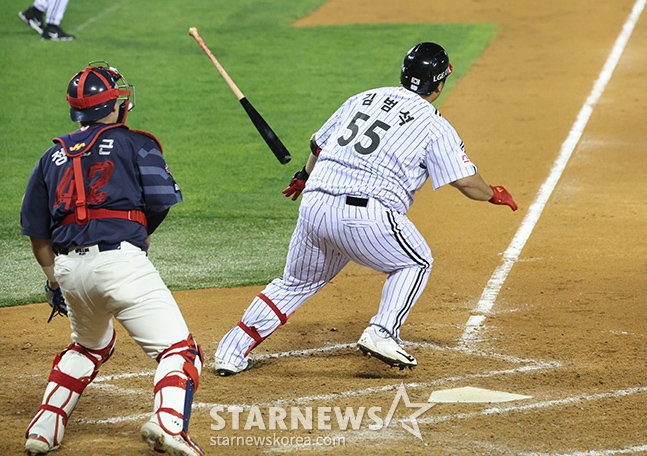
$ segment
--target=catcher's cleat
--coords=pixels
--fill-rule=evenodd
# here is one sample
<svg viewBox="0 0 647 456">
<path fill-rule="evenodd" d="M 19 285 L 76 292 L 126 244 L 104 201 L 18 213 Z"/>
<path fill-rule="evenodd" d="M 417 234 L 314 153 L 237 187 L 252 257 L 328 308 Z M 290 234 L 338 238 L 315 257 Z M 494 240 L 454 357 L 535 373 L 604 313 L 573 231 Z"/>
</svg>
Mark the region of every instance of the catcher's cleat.
<svg viewBox="0 0 647 456">
<path fill-rule="evenodd" d="M 406 352 L 393 338 L 389 333 L 382 328 L 374 326 L 369 326 L 363 333 L 357 344 L 358 349 L 368 356 L 374 356 L 392 367 L 397 367 L 401 370 L 407 367 L 411 369 L 417 365 L 417 360 Z"/>
<path fill-rule="evenodd" d="M 230 363 L 225 362 L 217 358 L 216 357 L 215 364 L 215 369 L 217 374 L 221 376 L 229 376 L 237 374 L 241 372 L 248 371 L 253 366 L 253 362 L 249 357 L 242 366 L 236 366 Z"/>
<path fill-rule="evenodd" d="M 25 447 L 25 451 L 28 456 L 40 456 L 45 455 L 51 451 L 55 450 L 59 447 L 51 447 L 48 442 L 45 438 L 37 434 L 30 434 L 26 442 Z"/>
<path fill-rule="evenodd" d="M 160 453 L 165 453 L 171 456 L 204 456 L 204 452 L 185 432 L 175 435 L 168 434 L 156 423 L 149 421 L 142 426 L 140 433 L 143 441 L 154 451 Z"/>
</svg>

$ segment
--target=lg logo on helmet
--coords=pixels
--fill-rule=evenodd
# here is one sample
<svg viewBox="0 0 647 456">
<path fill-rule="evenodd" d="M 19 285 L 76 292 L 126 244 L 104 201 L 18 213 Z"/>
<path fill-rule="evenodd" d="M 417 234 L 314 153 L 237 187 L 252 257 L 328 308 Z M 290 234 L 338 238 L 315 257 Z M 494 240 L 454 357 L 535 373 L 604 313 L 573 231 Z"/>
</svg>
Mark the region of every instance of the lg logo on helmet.
<svg viewBox="0 0 647 456">
<path fill-rule="evenodd" d="M 433 82 L 437 82 L 445 78 L 451 74 L 453 70 L 453 65 L 449 64 L 446 70 L 437 75 L 433 76 L 432 81 Z"/>
<path fill-rule="evenodd" d="M 436 82 L 441 80 L 447 77 L 451 72 L 450 68 L 447 68 L 446 70 L 439 74 L 434 76 L 432 79 L 433 82 Z"/>
</svg>

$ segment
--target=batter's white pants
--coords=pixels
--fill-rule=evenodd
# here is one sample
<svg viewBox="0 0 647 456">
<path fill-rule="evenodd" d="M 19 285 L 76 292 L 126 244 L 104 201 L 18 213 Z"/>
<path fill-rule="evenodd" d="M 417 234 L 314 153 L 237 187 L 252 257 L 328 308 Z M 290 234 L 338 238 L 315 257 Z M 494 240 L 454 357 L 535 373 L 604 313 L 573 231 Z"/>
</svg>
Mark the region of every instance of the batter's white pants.
<svg viewBox="0 0 647 456">
<path fill-rule="evenodd" d="M 405 215 L 394 212 L 381 205 L 377 200 L 369 200 L 367 207 L 347 205 L 345 196 L 333 196 L 318 192 L 307 192 L 303 194 L 296 228 L 291 239 L 283 276 L 272 281 L 252 302 L 243 315 L 241 322 L 249 328 L 253 328 L 263 340 L 281 325 L 281 318 L 263 297 L 271 301 L 285 319 L 332 279 L 351 261 L 387 274 L 377 314 L 371 318 L 370 323 L 384 328 L 397 340 L 402 325 L 427 284 L 433 260 L 431 252 L 424 238 L 413 224 Z M 238 366 L 242 365 L 251 348 L 259 342 L 238 325 L 226 334 L 220 342 L 215 357 Z"/>
<path fill-rule="evenodd" d="M 113 335 L 112 316 L 122 325 L 147 355 L 155 359 L 161 352 L 173 344 L 186 339 L 189 333 L 186 323 L 172 295 L 144 251 L 126 242 L 121 242 L 121 249 L 100 252 L 96 246 L 57 256 L 55 262 L 55 275 L 62 289 L 67 306 L 73 341 L 89 349 L 97 350 L 107 347 Z"/>
<path fill-rule="evenodd" d="M 45 23 L 48 24 L 60 25 L 65 13 L 67 5 L 69 0 L 34 0 L 34 6 L 41 11 L 46 11 Z"/>
</svg>

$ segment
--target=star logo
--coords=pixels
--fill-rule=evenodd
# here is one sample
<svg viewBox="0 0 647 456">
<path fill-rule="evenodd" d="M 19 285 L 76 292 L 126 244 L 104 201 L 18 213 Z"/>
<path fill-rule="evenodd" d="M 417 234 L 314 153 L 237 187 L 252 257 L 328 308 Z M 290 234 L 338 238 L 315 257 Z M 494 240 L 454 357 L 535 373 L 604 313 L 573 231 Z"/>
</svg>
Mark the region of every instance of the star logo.
<svg viewBox="0 0 647 456">
<path fill-rule="evenodd" d="M 401 383 L 387 415 L 384 421 L 384 427 L 388 427 L 400 402 L 402 400 L 407 408 L 419 409 L 409 417 L 410 424 L 403 421 L 400 423 L 404 429 L 422 441 L 422 436 L 418 425 L 417 418 L 425 412 L 435 405 L 435 403 L 411 403 L 403 383 Z"/>
</svg>

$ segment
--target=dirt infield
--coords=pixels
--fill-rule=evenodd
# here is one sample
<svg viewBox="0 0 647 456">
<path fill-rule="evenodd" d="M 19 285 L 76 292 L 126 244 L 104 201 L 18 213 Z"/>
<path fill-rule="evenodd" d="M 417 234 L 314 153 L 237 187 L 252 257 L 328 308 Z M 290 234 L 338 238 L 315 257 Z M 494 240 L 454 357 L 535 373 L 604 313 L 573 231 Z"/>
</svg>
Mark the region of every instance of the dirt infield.
<svg viewBox="0 0 647 456">
<path fill-rule="evenodd" d="M 378 0 L 331 0 L 297 25 L 394 22 L 492 22 L 500 24 L 499 35 L 445 101 L 441 112 L 459 130 L 471 158 L 488 182 L 507 186 L 520 206 L 519 212 L 467 200 L 450 187 L 434 192 L 427 185 L 409 213 L 433 249 L 435 263 L 428 286 L 402 330 L 402 337 L 413 344 L 407 349 L 418 358 L 419 367 L 411 371 L 392 370 L 378 361 L 363 357 L 352 347 L 376 309 L 384 276 L 352 265 L 289 320 L 287 324 L 255 350 L 256 368 L 233 378 L 215 377 L 211 363 L 219 339 L 238 319 L 260 287 L 179 292 L 174 295 L 207 358 L 193 412 L 191 434 L 208 454 L 259 454 L 266 453 L 487 455 L 552 454 L 647 454 L 647 327 L 643 302 L 647 296 L 647 200 L 644 195 L 647 164 L 647 93 L 644 88 L 647 71 L 647 16 L 644 12 L 564 171 L 479 330 L 471 334 L 466 326 L 497 267 L 537 198 L 632 9 L 633 0 L 606 2 L 546 0 L 542 1 L 456 0 L 449 2 Z M 152 374 L 155 366 L 119 327 L 117 352 L 84 395 L 68 425 L 60 455 L 152 455 L 139 440 L 139 430 L 152 408 Z M 60 317 L 46 326 L 47 304 L 0 309 L 3 325 L 0 348 L 1 455 L 21 454 L 23 434 L 41 399 L 53 356 L 69 342 L 68 322 Z M 385 419 L 402 384 L 411 402 L 425 403 L 433 391 L 470 386 L 531 397 L 506 403 L 438 403 L 417 417 L 421 439 L 411 434 L 414 409 L 399 402 L 389 427 L 371 431 L 366 415 L 360 428 L 342 430 L 334 409 L 381 407 L 375 417 Z M 292 406 L 302 413 L 314 410 L 314 429 L 291 428 Z M 269 429 L 269 407 L 287 410 L 287 430 Z M 231 405 L 244 406 L 237 431 L 226 408 Z M 226 425 L 222 430 L 209 411 L 221 404 Z M 317 429 L 318 411 L 331 429 Z M 262 412 L 261 421 L 254 421 L 253 404 Z"/>
</svg>

